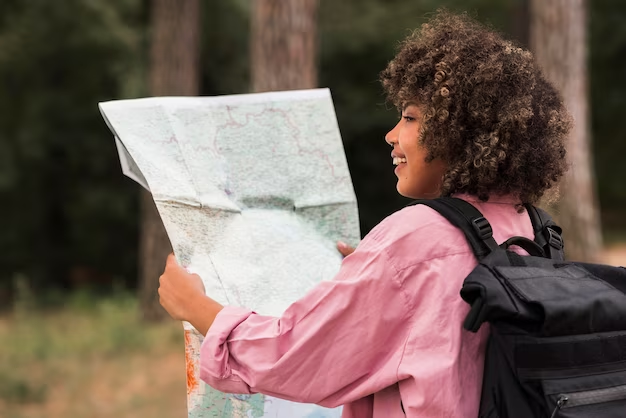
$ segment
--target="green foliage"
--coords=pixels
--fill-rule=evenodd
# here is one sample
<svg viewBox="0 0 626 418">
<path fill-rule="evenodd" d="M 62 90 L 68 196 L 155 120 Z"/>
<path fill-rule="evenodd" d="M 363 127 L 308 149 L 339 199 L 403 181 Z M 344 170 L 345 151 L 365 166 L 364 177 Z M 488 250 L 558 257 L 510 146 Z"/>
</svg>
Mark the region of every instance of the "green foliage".
<svg viewBox="0 0 626 418">
<path fill-rule="evenodd" d="M 626 81 L 623 76 L 626 72 L 626 3 L 607 0 L 597 0 L 589 2 L 590 38 L 590 112 L 592 119 L 593 148 L 598 190 L 602 211 L 604 226 L 609 235 L 614 235 L 616 228 L 622 231 L 622 236 L 626 230 L 626 219 L 623 214 L 626 203 L 626 186 L 623 181 L 626 177 L 626 165 L 623 160 L 626 155 L 626 125 L 622 123 L 624 111 L 626 110 Z"/>
<path fill-rule="evenodd" d="M 78 292 L 65 297 L 65 307 L 60 310 L 17 309 L 12 316 L 0 319 L 0 401 L 19 403 L 44 401 L 50 385 L 62 382 L 67 364 L 84 364 L 95 359 L 126 357 L 133 353 L 156 353 L 160 350 L 169 350 L 174 346 L 183 348 L 182 327 L 172 322 L 150 326 L 143 324 L 139 317 L 137 300 L 129 294 L 122 292 L 104 299 L 86 292 Z M 25 306 L 19 300 L 17 306 Z"/>
<path fill-rule="evenodd" d="M 201 51 L 202 73 L 202 95 L 210 95 L 247 93 L 250 87 L 249 76 L 249 56 L 248 45 L 250 30 L 250 9 L 251 5 L 249 0 L 231 0 L 225 1 L 204 2 L 202 10 L 202 47 Z"/>
<path fill-rule="evenodd" d="M 3 400 L 14 403 L 42 403 L 46 398 L 46 385 L 29 381 L 26 377 L 17 376 L 0 371 L 0 400 Z"/>
<path fill-rule="evenodd" d="M 3 356 L 8 364 L 19 365 L 34 360 L 41 361 L 52 358 L 60 359 L 71 358 L 86 360 L 95 355 L 106 356 L 118 355 L 131 351 L 141 351 L 149 348 L 152 342 L 148 337 L 151 331 L 142 325 L 137 307 L 136 299 L 127 294 L 122 293 L 103 299 L 90 292 L 80 291 L 64 297 L 64 309 L 16 309 L 13 316 L 15 321 L 11 330 L 11 337 L 7 334 L 3 338 L 7 343 L 3 349 Z M 18 306 L 22 305 L 18 299 Z"/>
<path fill-rule="evenodd" d="M 66 281 L 73 266 L 86 266 L 113 275 L 131 275 L 135 268 L 136 203 L 132 185 L 120 176 L 111 135 L 96 109 L 99 101 L 141 94 L 144 69 L 142 18 L 139 0 L 72 0 L 56 3 L 43 0 L 2 2 L 0 28 L 0 77 L 3 93 L 0 98 L 0 217 L 9 221 L 9 226 L 0 236 L 0 287 L 10 287 L 14 274 L 24 274 L 34 287 Z M 120 242 L 126 243 L 120 252 Z"/>
</svg>

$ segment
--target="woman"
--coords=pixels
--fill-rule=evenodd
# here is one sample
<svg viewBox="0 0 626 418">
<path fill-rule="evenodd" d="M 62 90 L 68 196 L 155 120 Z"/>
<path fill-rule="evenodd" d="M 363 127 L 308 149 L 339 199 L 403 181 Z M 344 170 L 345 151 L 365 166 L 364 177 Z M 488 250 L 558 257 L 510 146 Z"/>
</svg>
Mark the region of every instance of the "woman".
<svg viewBox="0 0 626 418">
<path fill-rule="evenodd" d="M 175 319 L 190 321 L 206 337 L 201 352 L 201 378 L 221 391 L 243 393 L 259 392 L 286 399 L 329 406 L 344 405 L 343 417 L 470 417 L 478 414 L 487 329 L 472 335 L 461 328 L 469 307 L 458 296 L 463 280 L 478 263 L 461 232 L 424 204 L 404 208 L 385 219 L 367 235 L 352 254 L 346 257 L 335 279 L 321 283 L 289 307 L 280 318 L 259 315 L 242 307 L 222 306 L 205 295 L 201 280 L 178 266 L 171 255 L 161 281 L 161 303 Z M 386 136 L 398 181 L 397 192 L 412 199 L 453 195 L 469 201 L 481 211 L 493 227 L 493 236 L 499 243 L 514 235 L 533 237 L 531 223 L 521 204 L 535 203 L 564 175 L 565 138 L 572 124 L 557 93 L 539 72 L 531 55 L 465 16 L 441 11 L 403 42 L 397 55 L 380 76 L 389 100 L 401 110 L 401 120 Z"/>
</svg>

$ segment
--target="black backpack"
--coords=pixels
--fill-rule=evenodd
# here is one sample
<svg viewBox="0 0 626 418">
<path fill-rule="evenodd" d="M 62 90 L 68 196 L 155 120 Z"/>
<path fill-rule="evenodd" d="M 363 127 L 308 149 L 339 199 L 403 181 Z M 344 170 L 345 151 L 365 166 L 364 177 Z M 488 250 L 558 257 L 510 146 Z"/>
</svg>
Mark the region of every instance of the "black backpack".
<svg viewBox="0 0 626 418">
<path fill-rule="evenodd" d="M 561 230 L 543 210 L 527 205 L 535 234 L 535 240 L 514 236 L 499 246 L 492 237 L 490 224 L 475 207 L 460 199 L 445 197 L 432 200 L 419 200 L 413 203 L 424 204 L 434 209 L 463 231 L 479 263 L 465 280 L 460 295 L 472 307 L 463 324 L 465 329 L 475 332 L 487 321 L 491 330 L 487 346 L 479 418 L 626 418 L 626 268 L 602 265 L 563 261 Z M 523 256 L 506 249 L 514 244 L 526 250 L 531 255 Z"/>
</svg>

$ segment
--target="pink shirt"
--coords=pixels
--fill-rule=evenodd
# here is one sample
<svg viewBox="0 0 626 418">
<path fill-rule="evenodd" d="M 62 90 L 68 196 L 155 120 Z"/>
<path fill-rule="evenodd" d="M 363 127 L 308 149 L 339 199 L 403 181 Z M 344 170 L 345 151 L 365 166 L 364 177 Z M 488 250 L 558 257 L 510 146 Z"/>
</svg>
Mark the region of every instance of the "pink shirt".
<svg viewBox="0 0 626 418">
<path fill-rule="evenodd" d="M 288 308 L 281 317 L 263 316 L 241 307 L 225 307 L 218 315 L 203 343 L 201 351 L 201 379 L 222 392 L 261 393 L 298 402 L 314 403 L 329 407 L 344 405 L 343 417 L 357 418 L 446 417 L 474 417 L 478 414 L 487 330 L 484 326 L 476 335 L 464 330 L 461 325 L 470 307 L 458 296 L 463 282 L 477 262 L 462 233 L 429 207 L 418 205 L 402 209 L 385 219 L 364 238 L 354 253 L 344 259 L 341 269 L 333 280 L 320 283 Z M 461 196 L 473 203 L 491 223 L 497 243 L 515 235 L 533 238 L 531 223 L 526 213 L 519 214 L 513 204 L 505 199 L 479 203 L 467 196 Z M 407 414 L 402 413 L 401 400 Z"/>
</svg>

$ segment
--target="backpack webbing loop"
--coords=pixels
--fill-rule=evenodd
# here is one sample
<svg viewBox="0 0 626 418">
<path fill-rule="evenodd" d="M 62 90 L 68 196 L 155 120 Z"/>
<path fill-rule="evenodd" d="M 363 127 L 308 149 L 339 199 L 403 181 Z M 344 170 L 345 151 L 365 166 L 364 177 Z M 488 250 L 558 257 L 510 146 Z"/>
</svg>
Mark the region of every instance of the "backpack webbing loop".
<svg viewBox="0 0 626 418">
<path fill-rule="evenodd" d="M 532 205 L 526 204 L 525 207 L 531 220 L 535 237 L 535 241 L 543 250 L 546 256 L 551 259 L 560 261 L 564 260 L 564 255 L 563 250 L 564 246 L 564 242 L 562 238 L 562 230 L 551 218 L 545 211 Z"/>
</svg>

